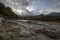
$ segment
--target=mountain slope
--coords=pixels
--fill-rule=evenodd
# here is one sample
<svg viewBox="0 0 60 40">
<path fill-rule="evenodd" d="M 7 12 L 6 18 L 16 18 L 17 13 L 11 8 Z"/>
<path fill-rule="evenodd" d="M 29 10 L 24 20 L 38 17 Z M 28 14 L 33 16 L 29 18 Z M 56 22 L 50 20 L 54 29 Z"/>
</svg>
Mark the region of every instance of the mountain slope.
<svg viewBox="0 0 60 40">
<path fill-rule="evenodd" d="M 3 3 L 0 3 L 0 15 L 3 15 L 4 17 L 11 18 L 18 18 L 18 16 L 10 9 L 12 8 L 6 7 L 5 6 Z"/>
</svg>

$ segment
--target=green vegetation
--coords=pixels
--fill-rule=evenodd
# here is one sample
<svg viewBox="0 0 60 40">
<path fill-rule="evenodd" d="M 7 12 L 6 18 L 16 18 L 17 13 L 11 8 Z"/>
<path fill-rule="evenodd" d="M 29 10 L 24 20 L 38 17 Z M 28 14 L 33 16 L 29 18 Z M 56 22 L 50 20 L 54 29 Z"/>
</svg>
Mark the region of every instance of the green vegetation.
<svg viewBox="0 0 60 40">
<path fill-rule="evenodd" d="M 37 17 L 33 18 L 33 20 L 37 20 L 44 21 L 60 21 L 60 16 L 40 16 L 42 17 Z"/>
<path fill-rule="evenodd" d="M 23 19 L 31 20 L 35 20 L 44 21 L 53 21 L 60 22 L 60 15 L 42 15 L 44 14 L 36 16 L 28 17 L 24 17 Z"/>
</svg>

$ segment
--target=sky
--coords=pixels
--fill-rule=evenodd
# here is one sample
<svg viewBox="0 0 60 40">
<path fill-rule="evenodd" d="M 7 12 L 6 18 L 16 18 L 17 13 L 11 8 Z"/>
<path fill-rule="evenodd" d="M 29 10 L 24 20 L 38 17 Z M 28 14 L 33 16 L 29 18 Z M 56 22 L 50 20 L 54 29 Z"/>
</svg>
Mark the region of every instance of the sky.
<svg viewBox="0 0 60 40">
<path fill-rule="evenodd" d="M 11 7 L 14 12 L 18 15 L 38 15 L 42 13 L 45 14 L 47 14 L 51 12 L 60 12 L 60 0 L 0 0 L 0 2 L 4 3 L 5 5 Z"/>
</svg>

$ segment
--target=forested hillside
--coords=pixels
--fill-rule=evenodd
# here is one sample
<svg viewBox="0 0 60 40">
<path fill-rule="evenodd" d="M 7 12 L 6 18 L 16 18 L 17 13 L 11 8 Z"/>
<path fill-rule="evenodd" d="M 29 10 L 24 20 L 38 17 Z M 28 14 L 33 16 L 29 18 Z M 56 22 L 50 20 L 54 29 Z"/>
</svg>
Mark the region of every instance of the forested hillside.
<svg viewBox="0 0 60 40">
<path fill-rule="evenodd" d="M 18 18 L 18 16 L 10 9 L 12 8 L 7 7 L 2 3 L 0 3 L 0 15 L 2 15 L 6 18 Z"/>
</svg>

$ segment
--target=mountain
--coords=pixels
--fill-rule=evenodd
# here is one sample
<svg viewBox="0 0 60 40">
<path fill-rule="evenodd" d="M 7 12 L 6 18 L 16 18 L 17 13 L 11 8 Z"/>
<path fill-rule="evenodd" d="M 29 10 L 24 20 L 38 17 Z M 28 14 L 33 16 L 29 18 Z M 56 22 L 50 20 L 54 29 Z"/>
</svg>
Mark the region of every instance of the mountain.
<svg viewBox="0 0 60 40">
<path fill-rule="evenodd" d="M 18 15 L 15 14 L 11 9 L 12 8 L 7 7 L 2 3 L 0 3 L 0 15 L 2 15 L 6 18 L 18 18 Z"/>
<path fill-rule="evenodd" d="M 23 19 L 34 20 L 45 21 L 55 21 L 60 22 L 60 13 L 58 12 L 52 12 L 52 13 L 44 15 L 45 14 L 41 14 L 37 16 L 26 17 Z"/>
<path fill-rule="evenodd" d="M 60 16 L 60 12 L 53 12 L 49 14 L 46 15 L 51 16 Z"/>
</svg>

